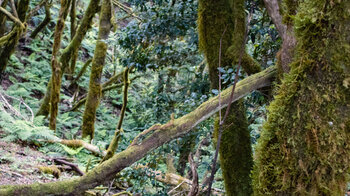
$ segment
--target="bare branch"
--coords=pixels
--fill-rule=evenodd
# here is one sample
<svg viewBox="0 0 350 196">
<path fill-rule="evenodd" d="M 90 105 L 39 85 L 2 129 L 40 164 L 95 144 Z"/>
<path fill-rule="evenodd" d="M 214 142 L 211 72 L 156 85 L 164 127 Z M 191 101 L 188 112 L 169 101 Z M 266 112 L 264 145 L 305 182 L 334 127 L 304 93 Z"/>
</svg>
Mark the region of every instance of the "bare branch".
<svg viewBox="0 0 350 196">
<path fill-rule="evenodd" d="M 16 8 L 14 0 L 10 0 L 11 3 L 11 7 L 13 11 L 15 17 L 18 18 L 18 14 Z"/>
<path fill-rule="evenodd" d="M 287 27 L 286 25 L 282 23 L 282 17 L 280 13 L 280 9 L 279 5 L 278 0 L 264 0 L 265 6 L 267 10 L 270 17 L 271 17 L 272 21 L 275 25 L 279 34 L 283 40 L 284 35 L 286 31 Z"/>
</svg>

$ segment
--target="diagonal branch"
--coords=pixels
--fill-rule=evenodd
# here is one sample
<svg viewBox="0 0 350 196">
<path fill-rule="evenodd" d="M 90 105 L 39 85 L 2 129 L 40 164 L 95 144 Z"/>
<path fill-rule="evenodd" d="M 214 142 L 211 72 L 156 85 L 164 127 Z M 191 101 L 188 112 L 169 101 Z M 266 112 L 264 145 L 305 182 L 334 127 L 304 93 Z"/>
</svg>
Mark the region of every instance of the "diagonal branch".
<svg viewBox="0 0 350 196">
<path fill-rule="evenodd" d="M 268 13 L 276 27 L 279 34 L 283 41 L 279 56 L 281 67 L 283 72 L 288 73 L 290 69 L 289 66 L 293 59 L 293 55 L 297 42 L 296 38 L 294 34 L 293 25 L 288 24 L 290 25 L 283 24 L 283 20 L 282 22 L 283 17 L 280 10 L 281 8 L 279 4 L 279 0 L 264 0 L 265 6 L 268 12 Z"/>
<path fill-rule="evenodd" d="M 282 21 L 282 16 L 280 13 L 280 7 L 278 1 L 279 0 L 264 0 L 265 6 L 272 21 L 275 25 L 278 32 L 282 39 L 283 39 L 283 35 L 284 35 L 287 29 L 287 27 Z"/>
<path fill-rule="evenodd" d="M 125 12 L 131 16 L 135 18 L 140 22 L 142 22 L 142 19 L 133 12 L 132 8 L 131 8 L 127 6 L 122 3 L 121 3 L 117 0 L 112 0 L 113 4 L 117 6 Z"/>
<path fill-rule="evenodd" d="M 141 143 L 137 145 L 132 145 L 123 151 L 115 155 L 110 159 L 99 165 L 82 177 L 64 181 L 40 184 L 22 185 L 0 186 L 0 195 L 50 195 L 78 195 L 82 193 L 86 190 L 95 187 L 104 182 L 113 179 L 117 173 L 147 155 L 150 151 L 155 149 L 166 143 L 171 141 L 189 132 L 200 123 L 206 120 L 223 108 L 227 107 L 232 89 L 232 86 L 221 93 L 221 106 L 219 106 L 218 96 L 212 98 L 202 104 L 196 109 L 190 113 L 174 120 L 173 125 L 163 130 L 157 130 L 148 137 L 141 141 Z M 252 91 L 263 87 L 270 86 L 275 77 L 276 71 L 276 67 L 270 67 L 263 71 L 248 77 L 237 84 L 235 92 L 232 101 L 233 102 L 244 97 Z"/>
<path fill-rule="evenodd" d="M 24 24 L 20 21 L 20 19 L 12 15 L 12 14 L 2 7 L 0 7 L 0 12 L 2 12 L 4 14 L 11 20 L 15 23 L 16 23 L 23 29 L 25 29 L 26 28 Z"/>
<path fill-rule="evenodd" d="M 12 11 L 13 9 L 13 13 L 16 18 L 19 18 L 18 15 L 15 4 L 14 0 L 10 0 L 11 6 Z"/>
</svg>

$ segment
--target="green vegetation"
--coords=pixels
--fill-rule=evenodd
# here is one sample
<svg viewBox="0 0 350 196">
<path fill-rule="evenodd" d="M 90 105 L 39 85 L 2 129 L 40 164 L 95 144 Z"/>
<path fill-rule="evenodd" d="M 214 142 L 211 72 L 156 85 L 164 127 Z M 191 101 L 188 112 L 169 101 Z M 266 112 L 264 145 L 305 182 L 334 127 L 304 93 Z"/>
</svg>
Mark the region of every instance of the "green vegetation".
<svg viewBox="0 0 350 196">
<path fill-rule="evenodd" d="M 70 0 L 5 0 L 1 2 L 0 15 L 0 195 L 130 195 L 139 193 L 143 195 L 186 195 L 197 192 L 201 195 L 208 195 L 208 185 L 213 183 L 210 195 L 344 195 L 349 182 L 350 130 L 350 71 L 350 2 L 343 0 L 336 1 L 318 0 L 188 0 L 92 0 L 88 1 Z M 219 119 L 223 118 L 230 100 L 232 104 L 226 120 L 220 125 Z M 213 170 L 213 159 L 217 149 L 220 155 Z M 238 80 L 233 95 L 232 88 L 236 79 Z M 210 176 L 212 171 L 216 173 L 212 182 Z M 223 136 L 218 140 L 220 131 Z M 219 142 L 220 148 L 214 149 Z"/>
</svg>

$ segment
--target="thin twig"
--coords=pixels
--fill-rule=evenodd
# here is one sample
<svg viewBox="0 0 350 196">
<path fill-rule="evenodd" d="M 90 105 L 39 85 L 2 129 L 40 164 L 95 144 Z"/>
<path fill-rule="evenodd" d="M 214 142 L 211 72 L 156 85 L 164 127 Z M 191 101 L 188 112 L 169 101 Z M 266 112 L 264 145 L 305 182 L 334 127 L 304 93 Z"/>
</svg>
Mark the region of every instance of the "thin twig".
<svg viewBox="0 0 350 196">
<path fill-rule="evenodd" d="M 222 136 L 221 129 L 221 124 L 224 120 L 222 120 L 222 115 L 221 111 L 222 111 L 220 108 L 219 115 L 219 134 L 218 136 L 216 149 L 214 157 L 212 164 L 212 169 L 211 174 L 209 180 L 208 196 L 210 196 L 211 190 L 212 185 L 216 171 L 215 172 L 218 154 L 220 146 L 221 136 Z M 219 58 L 219 80 L 219 106 L 221 109 L 221 74 L 220 70 L 221 66 L 221 56 L 222 44 L 222 40 L 227 29 L 227 24 L 220 39 Z M 227 112 L 229 108 L 225 111 Z M 229 105 L 230 107 L 230 103 L 229 101 Z M 238 75 L 237 73 L 236 77 Z M 234 92 L 234 87 L 233 90 Z M 225 119 L 225 117 L 223 118 Z M 235 85 L 234 86 L 235 88 Z M 225 115 L 226 117 L 226 114 Z"/>
<path fill-rule="evenodd" d="M 14 99 L 20 102 L 20 104 L 22 103 L 30 112 L 31 113 L 31 117 L 30 121 L 33 122 L 34 120 L 35 115 L 34 114 L 33 110 L 25 103 L 23 99 L 19 99 L 9 95 L 5 94 L 7 93 L 2 93 L 5 95 L 3 96 L 10 97 L 8 98 Z M 25 119 L 24 116 L 23 118 Z"/>
<path fill-rule="evenodd" d="M 142 19 L 134 13 L 132 9 L 129 7 L 121 3 L 117 0 L 113 0 L 112 2 L 121 9 L 125 12 L 129 14 L 131 16 L 135 18 L 139 21 L 142 22 Z"/>
<path fill-rule="evenodd" d="M 78 165 L 72 163 L 62 159 L 58 158 L 54 158 L 53 160 L 58 164 L 62 164 L 70 166 L 72 170 L 76 171 L 80 176 L 83 176 L 84 175 L 84 171 L 83 173 L 79 168 Z"/>
<path fill-rule="evenodd" d="M 44 4 L 49 0 L 41 0 L 43 1 L 39 2 L 39 4 L 35 7 L 29 11 L 29 13 L 26 18 L 32 18 L 35 13 L 43 6 L 44 6 Z"/>
<path fill-rule="evenodd" d="M 25 117 L 21 115 L 21 113 L 16 110 L 7 100 L 0 92 L 0 97 L 4 103 L 7 108 L 13 113 L 17 116 L 23 118 L 25 121 L 26 119 Z"/>
<path fill-rule="evenodd" d="M 190 165 L 192 173 L 193 178 L 192 181 L 192 186 L 189 193 L 188 192 L 188 196 L 197 196 L 199 191 L 198 175 L 197 168 L 198 165 L 197 162 L 195 162 L 193 158 L 192 153 L 190 153 L 188 158 Z"/>
<path fill-rule="evenodd" d="M 185 181 L 183 181 L 180 183 L 166 194 L 171 195 L 169 194 L 173 192 L 180 187 L 184 182 L 185 184 Z"/>
<path fill-rule="evenodd" d="M 107 191 L 102 195 L 104 196 L 108 193 L 110 192 L 112 186 L 116 179 L 117 178 L 114 178 L 109 185 L 107 189 Z"/>
<path fill-rule="evenodd" d="M 221 89 L 222 91 L 221 84 L 221 72 L 220 70 L 221 66 L 222 44 L 222 40 L 225 34 L 227 29 L 227 25 L 226 25 L 222 35 L 220 39 L 219 57 L 219 67 L 218 71 L 219 79 L 219 107 L 221 107 Z M 219 113 L 219 120 L 220 124 L 222 120 L 222 115 L 221 111 L 223 110 L 220 110 Z"/>
</svg>

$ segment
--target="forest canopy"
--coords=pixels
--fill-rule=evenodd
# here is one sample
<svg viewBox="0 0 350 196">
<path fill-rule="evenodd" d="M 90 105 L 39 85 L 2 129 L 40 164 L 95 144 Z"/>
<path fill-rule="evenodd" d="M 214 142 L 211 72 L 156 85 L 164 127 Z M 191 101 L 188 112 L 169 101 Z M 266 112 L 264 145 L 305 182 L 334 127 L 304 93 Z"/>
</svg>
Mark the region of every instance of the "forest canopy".
<svg viewBox="0 0 350 196">
<path fill-rule="evenodd" d="M 350 195 L 350 88 L 350 2 L 345 0 L 151 0 L 1 0 L 0 8 L 0 195 L 186 195 L 190 196 L 203 195 Z"/>
</svg>

